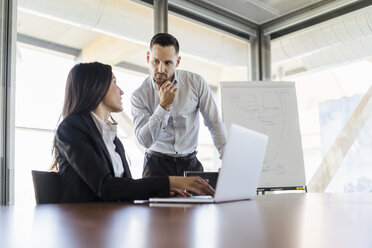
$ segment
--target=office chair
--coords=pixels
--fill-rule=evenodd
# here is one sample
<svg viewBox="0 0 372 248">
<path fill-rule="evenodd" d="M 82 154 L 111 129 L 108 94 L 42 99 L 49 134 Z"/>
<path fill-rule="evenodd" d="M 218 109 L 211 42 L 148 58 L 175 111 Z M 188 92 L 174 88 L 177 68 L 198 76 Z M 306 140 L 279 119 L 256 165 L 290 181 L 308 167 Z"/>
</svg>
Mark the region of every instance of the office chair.
<svg viewBox="0 0 372 248">
<path fill-rule="evenodd" d="M 38 204 L 51 203 L 58 203 L 60 200 L 61 180 L 60 175 L 56 172 L 38 171 L 32 170 L 32 175 L 34 187 L 36 203 Z"/>
</svg>

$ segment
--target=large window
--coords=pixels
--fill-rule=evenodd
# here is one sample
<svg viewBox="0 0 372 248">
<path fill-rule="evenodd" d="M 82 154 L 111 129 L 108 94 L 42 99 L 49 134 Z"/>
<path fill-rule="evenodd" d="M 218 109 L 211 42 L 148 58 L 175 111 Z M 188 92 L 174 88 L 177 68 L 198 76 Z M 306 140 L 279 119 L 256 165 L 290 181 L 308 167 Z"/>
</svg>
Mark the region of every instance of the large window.
<svg viewBox="0 0 372 248">
<path fill-rule="evenodd" d="M 372 8 L 368 7 L 331 20 L 272 41 L 273 64 L 272 69 L 274 80 L 281 80 L 294 81 L 296 86 L 300 125 L 302 137 L 307 182 L 309 183 L 315 172 L 329 154 L 331 147 L 340 147 L 350 142 L 352 144 L 345 154 L 341 154 L 342 160 L 333 159 L 331 165 L 339 168 L 327 187 L 326 192 L 339 192 L 372 191 L 372 157 L 368 155 L 372 149 L 371 136 L 371 120 L 368 120 L 362 128 L 355 126 L 353 132 L 357 131 L 357 138 L 353 139 L 353 133 L 349 132 L 342 142 L 336 142 L 349 119 L 354 114 L 359 117 L 360 113 L 354 111 L 372 84 L 370 73 L 372 69 L 372 28 L 366 24 L 371 23 L 369 18 L 372 12 Z M 369 110 L 362 109 L 363 113 Z"/>
<path fill-rule="evenodd" d="M 25 46 L 18 46 L 17 63 L 16 100 L 15 141 L 15 203 L 26 202 L 32 202 L 34 198 L 32 193 L 33 187 L 31 177 L 31 169 L 42 170 L 47 170 L 51 165 L 51 151 L 54 131 L 61 113 L 63 102 L 65 81 L 67 73 L 74 63 L 73 59 L 68 57 L 63 57 L 24 47 Z"/>
</svg>

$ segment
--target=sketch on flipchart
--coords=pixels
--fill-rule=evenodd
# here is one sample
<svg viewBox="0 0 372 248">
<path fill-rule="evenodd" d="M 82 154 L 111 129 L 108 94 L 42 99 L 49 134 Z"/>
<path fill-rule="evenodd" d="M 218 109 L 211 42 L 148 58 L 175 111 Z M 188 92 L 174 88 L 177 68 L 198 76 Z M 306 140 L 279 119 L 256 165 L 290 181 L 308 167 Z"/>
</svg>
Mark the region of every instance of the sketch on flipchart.
<svg viewBox="0 0 372 248">
<path fill-rule="evenodd" d="M 281 150 L 280 147 L 284 145 L 283 143 L 286 132 L 285 126 L 287 118 L 283 118 L 288 112 L 288 99 L 289 89 L 274 89 L 264 91 L 258 94 L 247 92 L 238 93 L 230 95 L 228 104 L 232 106 L 235 105 L 235 109 L 238 115 L 242 118 L 241 120 L 248 127 L 259 132 L 267 134 L 271 134 L 270 140 L 267 153 L 269 153 L 271 156 L 265 158 L 262 171 L 264 173 L 274 173 L 278 175 L 282 175 L 286 173 L 285 168 L 278 160 L 279 154 Z"/>
<path fill-rule="evenodd" d="M 269 136 L 269 140 L 260 178 L 259 187 L 279 187 L 302 186 L 306 184 L 299 120 L 297 105 L 296 90 L 293 82 L 281 82 L 257 81 L 255 82 L 221 82 L 222 114 L 227 130 L 229 130 L 231 124 L 235 123 L 256 131 L 260 132 Z"/>
</svg>

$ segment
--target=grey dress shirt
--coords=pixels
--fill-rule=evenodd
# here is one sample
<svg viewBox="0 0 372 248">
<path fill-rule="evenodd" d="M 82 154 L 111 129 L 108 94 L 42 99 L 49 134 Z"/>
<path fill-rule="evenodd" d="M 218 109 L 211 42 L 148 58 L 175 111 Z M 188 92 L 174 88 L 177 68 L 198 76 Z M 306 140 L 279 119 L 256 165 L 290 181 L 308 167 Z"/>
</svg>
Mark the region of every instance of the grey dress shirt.
<svg viewBox="0 0 372 248">
<path fill-rule="evenodd" d="M 159 96 L 156 86 L 151 77 L 146 78 L 140 87 L 133 92 L 131 99 L 133 120 L 135 128 L 135 133 L 139 143 L 150 150 L 174 156 L 180 156 L 195 152 L 198 143 L 199 121 L 199 110 L 204 118 L 204 123 L 208 128 L 210 132 L 214 143 L 221 157 L 222 157 L 226 140 L 226 131 L 223 123 L 220 117 L 210 89 L 205 80 L 198 74 L 180 70 L 176 70 L 173 85 L 178 88 L 178 92 L 173 103 L 168 112 L 159 105 Z"/>
</svg>

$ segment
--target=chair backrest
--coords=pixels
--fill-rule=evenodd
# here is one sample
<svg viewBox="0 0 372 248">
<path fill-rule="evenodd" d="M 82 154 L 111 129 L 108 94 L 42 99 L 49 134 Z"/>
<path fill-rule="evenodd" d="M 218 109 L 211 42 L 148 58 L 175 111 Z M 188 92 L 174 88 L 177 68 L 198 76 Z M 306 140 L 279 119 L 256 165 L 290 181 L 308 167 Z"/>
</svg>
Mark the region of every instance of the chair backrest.
<svg viewBox="0 0 372 248">
<path fill-rule="evenodd" d="M 34 187 L 36 203 L 38 204 L 49 203 L 58 203 L 60 200 L 61 184 L 61 180 L 60 175 L 56 172 L 38 171 L 32 170 L 32 175 Z"/>
</svg>

